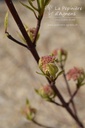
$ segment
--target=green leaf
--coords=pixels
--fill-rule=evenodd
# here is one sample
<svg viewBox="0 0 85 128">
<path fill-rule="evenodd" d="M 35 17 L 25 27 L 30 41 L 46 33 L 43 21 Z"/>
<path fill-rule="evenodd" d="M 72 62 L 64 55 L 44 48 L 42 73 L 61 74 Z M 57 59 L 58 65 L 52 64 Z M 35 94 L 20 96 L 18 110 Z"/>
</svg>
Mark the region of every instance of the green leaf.
<svg viewBox="0 0 85 128">
<path fill-rule="evenodd" d="M 31 121 L 33 118 L 32 114 L 28 114 L 30 115 L 27 115 L 27 119 Z"/>
<path fill-rule="evenodd" d="M 23 42 L 25 45 L 26 43 L 26 41 L 22 35 L 18 32 L 17 33 L 18 35 Z"/>
<path fill-rule="evenodd" d="M 43 73 L 35 72 L 40 75 L 44 75 L 45 76 Z"/>
<path fill-rule="evenodd" d="M 29 105 L 30 103 L 28 99 L 26 99 L 26 104 Z"/>
<path fill-rule="evenodd" d="M 45 6 L 47 6 L 50 2 L 52 0 L 45 0 Z"/>
<path fill-rule="evenodd" d="M 42 75 L 46 77 L 50 80 L 50 77 L 47 75 L 41 70 L 43 73 L 36 72 L 37 74 Z"/>
<path fill-rule="evenodd" d="M 39 32 L 37 36 L 36 42 L 36 44 L 40 36 L 40 34 Z"/>
<path fill-rule="evenodd" d="M 40 5 L 39 0 L 37 0 L 38 11 L 39 10 L 40 12 Z"/>
<path fill-rule="evenodd" d="M 55 80 L 63 73 L 63 70 L 59 72 L 56 77 Z"/>
<path fill-rule="evenodd" d="M 43 8 L 44 2 L 44 0 L 38 0 L 39 2 L 40 8 Z"/>
<path fill-rule="evenodd" d="M 82 83 L 81 86 L 85 85 L 85 83 Z"/>
<path fill-rule="evenodd" d="M 39 93 L 39 92 L 36 88 L 35 91 L 38 95 Z"/>
<path fill-rule="evenodd" d="M 7 32 L 8 22 L 8 12 L 6 12 L 5 19 L 4 20 L 4 24 L 5 32 Z"/>
<path fill-rule="evenodd" d="M 31 0 L 28 0 L 29 3 L 31 7 L 35 9 L 37 12 L 38 10 L 33 4 Z"/>
<path fill-rule="evenodd" d="M 47 64 L 49 74 L 53 77 L 55 76 L 58 71 L 58 67 L 54 64 L 52 63 L 48 63 L 50 64 Z"/>
<path fill-rule="evenodd" d="M 34 10 L 34 9 L 27 5 L 21 2 L 20 2 L 22 5 L 33 12 L 36 18 L 37 18 L 37 16 Z"/>
</svg>

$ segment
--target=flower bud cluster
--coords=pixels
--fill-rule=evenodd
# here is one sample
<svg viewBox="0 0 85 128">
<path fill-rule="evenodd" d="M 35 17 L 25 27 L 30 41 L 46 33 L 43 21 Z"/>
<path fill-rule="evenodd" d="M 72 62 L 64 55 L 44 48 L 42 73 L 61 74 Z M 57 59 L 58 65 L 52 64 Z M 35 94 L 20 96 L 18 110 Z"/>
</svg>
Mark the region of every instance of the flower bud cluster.
<svg viewBox="0 0 85 128">
<path fill-rule="evenodd" d="M 36 28 L 35 27 L 31 28 L 30 28 L 26 25 L 24 25 L 25 28 L 27 33 L 29 36 L 31 41 L 33 42 L 35 38 L 36 34 Z M 26 44 L 26 42 L 22 35 L 18 33 L 20 38 L 22 39 L 22 42 L 23 40 Z M 36 40 L 36 42 L 39 38 L 40 34 L 38 32 Z"/>
<path fill-rule="evenodd" d="M 64 65 L 64 64 L 67 58 L 67 52 L 63 49 L 57 49 L 53 51 L 51 55 L 41 57 L 39 61 L 39 67 L 46 77 L 51 81 L 55 81 L 57 78 L 63 71 L 59 72 L 58 73 L 59 69 L 59 68 L 61 65 L 61 63 L 63 67 Z"/>
<path fill-rule="evenodd" d="M 29 103 L 30 102 L 26 102 L 26 105 L 24 109 L 23 108 L 23 112 L 28 120 L 33 120 L 33 118 L 34 118 L 36 113 L 36 109 L 31 107 Z"/>
<path fill-rule="evenodd" d="M 49 80 L 51 80 L 55 79 L 56 75 L 56 74 L 58 71 L 58 67 L 56 65 L 55 61 L 55 57 L 50 55 L 46 56 L 44 56 L 40 58 L 39 62 L 39 66 L 41 70 L 44 74 L 45 75 L 46 75 L 48 79 L 49 77 Z"/>
<path fill-rule="evenodd" d="M 55 97 L 55 93 L 54 92 L 51 88 L 50 85 L 46 85 L 44 86 L 43 86 L 39 89 L 35 91 L 41 96 L 41 97 L 49 101 L 53 98 Z"/>
<path fill-rule="evenodd" d="M 29 36 L 32 42 L 34 41 L 35 36 L 36 32 L 36 28 L 30 28 L 28 31 Z"/>
<path fill-rule="evenodd" d="M 67 72 L 67 79 L 69 80 L 74 79 L 72 80 L 77 81 L 77 87 L 79 87 L 83 85 L 85 83 L 83 83 L 85 80 L 85 73 L 83 69 L 81 68 L 75 67 L 71 69 Z"/>
<path fill-rule="evenodd" d="M 58 63 L 63 63 L 61 64 L 65 63 L 65 62 L 67 58 L 67 51 L 61 48 L 62 49 L 55 49 L 52 53 L 53 56 L 55 56 L 56 60 Z"/>
</svg>

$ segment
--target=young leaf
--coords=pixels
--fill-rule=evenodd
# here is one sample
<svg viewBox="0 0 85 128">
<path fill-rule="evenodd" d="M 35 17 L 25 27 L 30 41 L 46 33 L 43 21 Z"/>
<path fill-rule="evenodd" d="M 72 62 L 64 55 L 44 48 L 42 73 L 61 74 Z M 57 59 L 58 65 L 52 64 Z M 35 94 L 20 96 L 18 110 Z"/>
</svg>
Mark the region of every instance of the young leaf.
<svg viewBox="0 0 85 128">
<path fill-rule="evenodd" d="M 39 95 L 40 95 L 39 90 L 35 89 L 35 92 Z"/>
<path fill-rule="evenodd" d="M 23 36 L 18 32 L 17 33 L 18 35 L 23 42 L 25 45 L 26 43 L 26 42 Z"/>
<path fill-rule="evenodd" d="M 44 4 L 44 0 L 38 0 L 39 5 L 42 10 Z"/>
<path fill-rule="evenodd" d="M 45 0 L 45 6 L 47 6 L 51 0 Z"/>
<path fill-rule="evenodd" d="M 27 5 L 21 2 L 20 2 L 23 6 L 27 8 L 33 12 L 36 18 L 37 18 L 37 16 L 34 10 L 34 9 Z"/>
<path fill-rule="evenodd" d="M 29 105 L 30 104 L 28 99 L 26 99 L 26 104 Z"/>
<path fill-rule="evenodd" d="M 38 10 L 33 4 L 31 0 L 28 0 L 28 1 L 30 5 L 34 10 L 38 11 Z"/>
<path fill-rule="evenodd" d="M 7 32 L 8 22 L 8 11 L 5 16 L 4 23 L 5 32 Z"/>
<path fill-rule="evenodd" d="M 63 70 L 59 72 L 56 77 L 55 80 L 63 73 Z"/>
<path fill-rule="evenodd" d="M 39 10 L 40 12 L 40 5 L 39 0 L 37 0 L 38 11 Z"/>
</svg>

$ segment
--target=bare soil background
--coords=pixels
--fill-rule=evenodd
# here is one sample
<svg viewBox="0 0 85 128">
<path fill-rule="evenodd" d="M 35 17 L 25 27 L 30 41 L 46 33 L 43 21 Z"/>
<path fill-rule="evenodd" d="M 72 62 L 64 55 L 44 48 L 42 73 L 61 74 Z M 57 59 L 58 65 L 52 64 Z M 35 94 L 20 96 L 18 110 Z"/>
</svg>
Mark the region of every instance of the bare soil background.
<svg viewBox="0 0 85 128">
<path fill-rule="evenodd" d="M 27 51 L 24 47 L 19 46 L 8 39 L 4 36 L 4 25 L 3 27 L 4 18 L 5 14 L 8 9 L 4 2 L 0 2 L 0 128 L 40 128 L 40 127 L 26 120 L 24 116 L 22 115 L 21 110 L 25 104 L 26 97 L 27 99 L 28 97 L 31 102 L 32 106 L 33 106 L 38 109 L 37 116 L 36 120 L 37 119 L 40 123 L 57 128 L 77 128 L 76 124 L 73 120 L 64 109 L 51 104 L 47 102 L 42 99 L 35 93 L 34 89 L 40 87 L 41 85 L 46 83 L 45 77 L 37 75 L 35 71 L 39 71 L 38 67 L 34 59 L 30 53 L 31 52 Z M 40 55 L 41 56 L 50 54 L 53 49 L 58 48 L 65 48 L 68 52 L 68 58 L 66 66 L 66 71 L 74 66 L 76 66 L 83 67 L 85 70 L 85 0 L 74 0 L 70 1 L 70 0 L 66 1 L 62 0 L 56 0 L 51 2 L 52 5 L 55 5 L 59 7 L 64 5 L 65 6 L 80 6 L 84 9 L 82 11 L 78 11 L 78 17 L 80 17 L 81 18 L 76 18 L 75 23 L 76 21 L 77 26 L 70 27 L 62 26 L 56 27 L 58 26 L 49 26 L 49 22 L 50 23 L 56 24 L 61 22 L 54 19 L 50 19 L 46 16 L 48 16 L 48 12 L 46 9 L 46 13 L 42 22 L 42 25 L 40 31 L 41 34 L 38 42 L 37 49 Z M 35 27 L 36 23 L 36 21 L 32 13 L 26 9 L 17 1 L 15 4 L 17 10 L 20 14 L 21 19 L 22 19 L 24 24 L 26 24 L 30 27 Z M 85 124 L 85 87 L 82 87 L 75 98 L 75 101 L 79 116 L 83 123 Z M 17 32 L 20 32 L 19 31 L 10 13 L 9 14 L 9 24 L 8 29 L 9 33 L 19 40 L 19 38 Z M 62 77 L 57 80 L 56 84 L 60 90 L 67 100 L 69 99 L 67 91 L 65 88 L 65 85 Z M 71 82 L 71 88 L 74 92 L 75 87 L 73 82 Z"/>
</svg>

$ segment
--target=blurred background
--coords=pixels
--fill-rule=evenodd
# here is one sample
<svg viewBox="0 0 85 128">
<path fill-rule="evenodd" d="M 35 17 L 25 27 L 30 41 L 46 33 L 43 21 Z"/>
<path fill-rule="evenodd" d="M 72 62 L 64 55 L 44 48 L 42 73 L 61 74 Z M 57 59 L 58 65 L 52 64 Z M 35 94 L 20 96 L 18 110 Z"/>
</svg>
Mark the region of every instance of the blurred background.
<svg viewBox="0 0 85 128">
<path fill-rule="evenodd" d="M 38 96 L 35 92 L 34 89 L 39 87 L 44 84 L 47 83 L 46 79 L 42 76 L 36 74 L 36 71 L 39 71 L 38 67 L 34 59 L 28 50 L 16 44 L 7 38 L 6 37 L 4 33 L 4 18 L 6 13 L 8 9 L 4 1 L 5 0 L 0 0 L 0 128 L 40 128 L 40 127 L 26 120 L 24 115 L 20 112 L 25 104 L 25 101 L 27 97 L 30 101 L 33 107 L 37 108 L 38 110 L 36 117 L 36 118 L 39 122 L 48 126 L 51 126 L 55 128 L 77 128 L 76 124 L 67 112 L 62 108 L 57 107 L 54 105 L 45 101 Z M 64 0 L 52 0 L 50 4 L 51 5 L 46 8 L 46 10 L 42 23 L 40 31 L 40 38 L 37 44 L 37 49 L 40 55 L 40 56 L 49 54 L 56 48 L 61 48 L 61 47 L 67 50 L 68 52 L 68 58 L 66 66 L 66 73 L 70 67 L 71 68 L 75 66 L 82 67 L 85 69 L 85 0 Z M 30 27 L 35 27 L 36 25 L 36 20 L 33 14 L 28 10 L 21 5 L 18 0 L 14 0 L 15 5 L 18 12 L 24 24 L 28 25 Z M 83 123 L 85 124 L 85 87 L 82 87 L 75 98 L 75 101 L 79 116 Z M 82 7 L 82 9 L 80 10 L 75 11 L 76 13 L 76 17 L 71 17 L 67 18 L 60 16 L 58 17 L 54 14 L 58 11 L 54 9 L 59 7 L 62 8 L 62 6 L 69 7 Z M 9 11 L 9 20 L 8 31 L 14 37 L 19 40 L 20 40 L 18 35 L 19 29 L 18 29 L 16 24 L 11 15 Z M 69 97 L 62 78 L 61 76 L 57 81 L 56 86 L 57 84 L 58 88 L 66 99 L 68 101 Z M 72 91 L 74 91 L 75 87 L 74 83 L 70 83 Z M 49 11 L 53 12 L 53 13 L 50 18 L 50 14 Z M 23 1 L 27 4 L 27 0 Z"/>
</svg>

